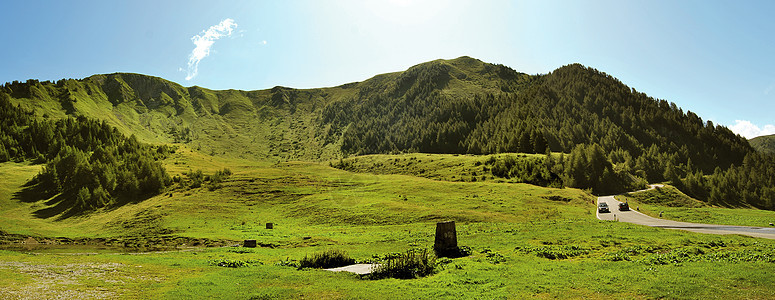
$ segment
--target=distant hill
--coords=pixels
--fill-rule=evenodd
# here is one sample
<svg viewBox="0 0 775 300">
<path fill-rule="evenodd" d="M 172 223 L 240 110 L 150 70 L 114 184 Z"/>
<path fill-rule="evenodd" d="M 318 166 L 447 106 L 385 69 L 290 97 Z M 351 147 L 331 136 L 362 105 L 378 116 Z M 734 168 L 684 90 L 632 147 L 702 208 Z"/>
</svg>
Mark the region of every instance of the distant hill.
<svg viewBox="0 0 775 300">
<path fill-rule="evenodd" d="M 759 152 L 775 154 L 775 135 L 769 135 L 767 136 L 760 136 L 749 140 L 750 145 Z"/>
<path fill-rule="evenodd" d="M 405 71 L 378 75 L 366 80 L 330 88 L 296 89 L 283 87 L 254 91 L 226 90 L 219 91 L 198 87 L 186 87 L 157 77 L 123 73 L 96 75 L 79 80 L 7 82 L 0 91 L 10 102 L 32 110 L 40 118 L 59 119 L 71 114 L 104 120 L 127 135 L 134 134 L 141 141 L 155 143 L 184 143 L 197 150 L 210 154 L 251 159 L 290 160 L 322 160 L 362 154 L 413 152 L 486 154 L 509 152 L 544 153 L 551 151 L 569 153 L 568 161 L 558 162 L 557 172 L 563 172 L 568 186 L 601 188 L 608 175 L 630 182 L 628 178 L 642 178 L 650 182 L 687 180 L 687 185 L 675 184 L 689 195 L 718 204 L 736 205 L 739 201 L 762 207 L 775 205 L 775 199 L 767 203 L 759 203 L 766 192 L 750 182 L 751 194 L 736 195 L 705 178 L 708 174 L 731 185 L 746 178 L 724 176 L 731 167 L 741 168 L 760 158 L 745 158 L 754 151 L 747 141 L 723 126 L 718 126 L 665 100 L 654 99 L 593 68 L 572 64 L 542 75 L 527 75 L 505 66 L 487 63 L 467 56 L 455 59 L 431 61 L 414 66 Z M 769 180 L 775 176 L 754 177 Z"/>
</svg>

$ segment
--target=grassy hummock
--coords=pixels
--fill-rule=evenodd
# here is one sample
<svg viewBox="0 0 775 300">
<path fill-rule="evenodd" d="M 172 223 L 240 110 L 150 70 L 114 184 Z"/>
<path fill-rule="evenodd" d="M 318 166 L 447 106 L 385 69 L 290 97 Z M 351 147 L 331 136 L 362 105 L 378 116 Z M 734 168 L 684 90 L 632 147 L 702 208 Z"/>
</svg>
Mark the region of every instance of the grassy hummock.
<svg viewBox="0 0 775 300">
<path fill-rule="evenodd" d="M 320 253 L 316 253 L 310 256 L 306 256 L 300 261 L 299 265 L 299 269 L 306 268 L 333 268 L 345 266 L 350 265 L 355 263 L 355 260 L 349 257 L 345 252 L 338 250 L 328 250 Z"/>
</svg>

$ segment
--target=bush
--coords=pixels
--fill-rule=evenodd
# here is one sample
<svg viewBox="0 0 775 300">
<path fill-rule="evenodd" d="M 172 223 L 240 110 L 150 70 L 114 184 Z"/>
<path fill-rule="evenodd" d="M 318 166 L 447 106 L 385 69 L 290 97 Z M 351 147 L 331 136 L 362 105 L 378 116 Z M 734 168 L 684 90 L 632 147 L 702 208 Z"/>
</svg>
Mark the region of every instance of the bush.
<svg viewBox="0 0 775 300">
<path fill-rule="evenodd" d="M 299 263 L 299 269 L 306 268 L 334 268 L 354 264 L 355 260 L 349 257 L 345 252 L 337 250 L 330 250 L 323 252 L 314 254 L 311 256 L 305 256 Z"/>
<path fill-rule="evenodd" d="M 554 260 L 555 259 L 566 259 L 582 255 L 588 254 L 589 250 L 580 246 L 576 245 L 564 245 L 562 246 L 555 246 L 551 247 L 547 246 L 539 247 L 527 246 L 521 247 L 517 247 L 516 250 L 525 253 L 531 253 L 536 255 L 536 256 Z"/>
<path fill-rule="evenodd" d="M 261 264 L 261 262 L 257 260 L 245 260 L 219 259 L 209 261 L 209 265 L 216 266 L 233 268 L 244 267 L 249 267 L 252 265 Z"/>
<path fill-rule="evenodd" d="M 437 264 L 435 255 L 430 251 L 426 249 L 417 250 L 413 249 L 388 258 L 382 261 L 373 268 L 373 272 L 369 275 L 371 279 L 393 278 L 404 279 L 409 279 L 426 276 L 434 274 Z"/>
</svg>

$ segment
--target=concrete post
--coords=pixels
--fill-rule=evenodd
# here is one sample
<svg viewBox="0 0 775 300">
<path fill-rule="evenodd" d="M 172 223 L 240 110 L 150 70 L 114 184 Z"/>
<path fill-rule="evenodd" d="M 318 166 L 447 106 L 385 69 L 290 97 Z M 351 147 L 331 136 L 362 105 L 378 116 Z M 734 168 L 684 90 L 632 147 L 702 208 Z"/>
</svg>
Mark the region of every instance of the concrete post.
<svg viewBox="0 0 775 300">
<path fill-rule="evenodd" d="M 436 228 L 436 233 L 435 238 L 434 249 L 437 255 L 442 256 L 446 254 L 451 254 L 456 253 L 458 249 L 457 240 L 456 230 L 454 221 L 449 221 L 445 222 L 441 222 L 437 223 Z"/>
</svg>

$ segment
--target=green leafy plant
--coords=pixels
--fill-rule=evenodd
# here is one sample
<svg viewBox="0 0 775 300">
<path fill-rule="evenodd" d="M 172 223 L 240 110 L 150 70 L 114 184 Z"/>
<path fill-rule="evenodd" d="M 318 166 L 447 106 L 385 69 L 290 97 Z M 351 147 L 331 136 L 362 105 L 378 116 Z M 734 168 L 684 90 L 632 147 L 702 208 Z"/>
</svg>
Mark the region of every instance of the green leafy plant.
<svg viewBox="0 0 775 300">
<path fill-rule="evenodd" d="M 209 260 L 209 265 L 214 266 L 226 267 L 233 268 L 245 267 L 249 267 L 253 265 L 258 265 L 263 264 L 257 260 L 243 260 L 223 259 Z"/>
<path fill-rule="evenodd" d="M 437 265 L 436 256 L 430 251 L 426 249 L 412 249 L 404 253 L 400 253 L 396 255 L 392 255 L 381 261 L 373 268 L 373 272 L 368 277 L 374 279 L 390 278 L 409 279 L 428 276 L 435 273 Z"/>
<path fill-rule="evenodd" d="M 309 256 L 305 256 L 299 263 L 298 269 L 307 268 L 332 268 L 344 266 L 354 264 L 355 260 L 349 257 L 345 252 L 337 250 L 330 250 L 318 253 Z"/>
<path fill-rule="evenodd" d="M 543 246 L 539 247 L 529 246 L 517 247 L 516 250 L 525 253 L 531 253 L 536 255 L 536 256 L 554 260 L 555 259 L 566 259 L 590 253 L 589 250 L 580 246 L 576 245 L 562 245 L 560 246 Z"/>
</svg>

